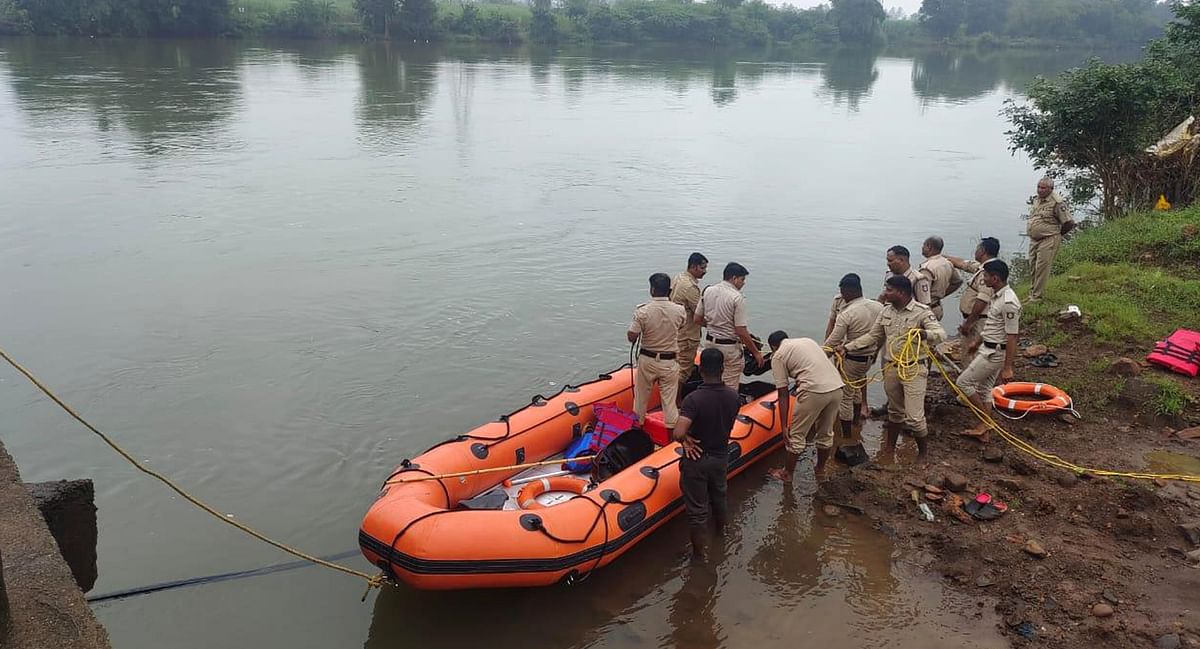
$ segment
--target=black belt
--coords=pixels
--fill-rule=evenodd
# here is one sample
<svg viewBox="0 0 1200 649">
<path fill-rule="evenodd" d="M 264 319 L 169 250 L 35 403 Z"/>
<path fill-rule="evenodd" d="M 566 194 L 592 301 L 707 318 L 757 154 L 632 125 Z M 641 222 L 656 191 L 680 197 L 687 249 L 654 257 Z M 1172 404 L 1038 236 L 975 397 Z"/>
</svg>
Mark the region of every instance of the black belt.
<svg viewBox="0 0 1200 649">
<path fill-rule="evenodd" d="M 677 352 L 657 352 L 645 349 L 641 349 L 639 354 L 652 358 L 663 360 L 674 360 L 677 356 Z"/>
<path fill-rule="evenodd" d="M 738 344 L 740 341 L 736 339 L 719 338 L 715 338 L 710 335 L 706 335 L 706 340 L 721 345 L 727 345 Z"/>
<path fill-rule="evenodd" d="M 992 349 L 998 349 L 1002 350 L 1006 349 L 1006 343 L 995 343 L 987 341 L 982 341 L 983 346 Z"/>
<path fill-rule="evenodd" d="M 858 362 L 869 362 L 873 360 L 873 356 L 862 356 L 852 355 L 846 354 L 844 357 L 845 359 Z"/>
</svg>

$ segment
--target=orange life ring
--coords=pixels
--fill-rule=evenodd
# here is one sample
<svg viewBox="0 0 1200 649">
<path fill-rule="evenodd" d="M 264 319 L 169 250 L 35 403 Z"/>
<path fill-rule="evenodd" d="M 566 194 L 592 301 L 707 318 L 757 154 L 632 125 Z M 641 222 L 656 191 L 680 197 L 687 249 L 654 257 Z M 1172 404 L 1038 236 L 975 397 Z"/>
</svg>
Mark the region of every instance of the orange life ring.
<svg viewBox="0 0 1200 649">
<path fill-rule="evenodd" d="M 529 510 L 534 509 L 543 509 L 547 507 L 537 501 L 536 497 L 544 493 L 559 491 L 581 494 L 585 492 L 589 484 L 587 481 L 565 476 L 539 478 L 528 483 L 518 492 L 517 500 L 521 509 Z"/>
<path fill-rule="evenodd" d="M 1041 383 L 1015 382 L 996 386 L 992 391 L 993 404 L 998 408 L 1025 413 L 1044 413 L 1071 409 L 1072 400 L 1066 392 L 1052 385 Z M 1023 400 L 1017 397 L 1041 397 L 1037 399 Z"/>
</svg>

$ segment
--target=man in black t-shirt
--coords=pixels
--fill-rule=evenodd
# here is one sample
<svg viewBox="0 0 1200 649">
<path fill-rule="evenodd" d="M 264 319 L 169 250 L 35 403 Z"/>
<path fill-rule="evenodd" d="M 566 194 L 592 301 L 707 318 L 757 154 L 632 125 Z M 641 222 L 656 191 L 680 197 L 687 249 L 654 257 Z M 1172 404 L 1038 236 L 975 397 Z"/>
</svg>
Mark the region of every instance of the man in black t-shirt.
<svg viewBox="0 0 1200 649">
<path fill-rule="evenodd" d="M 683 400 L 673 437 L 682 444 L 684 455 L 680 461 L 680 485 L 689 521 L 693 554 L 697 560 L 705 557 L 705 531 L 710 511 L 718 530 L 722 531 L 728 519 L 726 501 L 727 458 L 729 437 L 740 406 L 738 393 L 721 381 L 726 358 L 720 350 L 709 347 L 702 352 L 700 358 L 700 370 L 704 383 Z"/>
</svg>

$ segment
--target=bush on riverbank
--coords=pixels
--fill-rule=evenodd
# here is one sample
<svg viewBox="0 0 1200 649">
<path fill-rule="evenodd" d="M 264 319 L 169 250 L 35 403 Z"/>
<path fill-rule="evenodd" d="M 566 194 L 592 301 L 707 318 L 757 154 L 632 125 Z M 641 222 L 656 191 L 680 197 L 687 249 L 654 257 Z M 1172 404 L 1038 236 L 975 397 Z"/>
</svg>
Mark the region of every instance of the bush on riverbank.
<svg viewBox="0 0 1200 649">
<path fill-rule="evenodd" d="M 1072 238 L 1059 253 L 1043 302 L 1025 305 L 1025 318 L 1045 336 L 1061 338 L 1065 335 L 1059 328 L 1055 316 L 1067 304 L 1077 304 L 1085 315 L 1083 327 L 1102 343 L 1135 345 L 1148 351 L 1151 344 L 1180 327 L 1196 325 L 1200 304 L 1200 206 L 1170 212 L 1140 212 L 1084 229 Z"/>
<path fill-rule="evenodd" d="M 1187 205 L 1197 198 L 1196 167 L 1193 155 L 1177 155 L 1167 160 L 1153 160 L 1145 150 L 1196 110 L 1200 99 L 1200 4 L 1175 4 L 1177 20 L 1168 27 L 1167 36 L 1150 44 L 1143 59 L 1134 63 L 1111 65 L 1093 59 L 1084 67 L 1067 71 L 1054 80 L 1039 78 L 1028 88 L 1028 103 L 1009 102 L 1005 111 L 1014 128 L 1008 133 L 1013 150 L 1024 150 L 1039 167 L 1064 180 L 1074 202 L 1086 204 L 1099 199 L 1098 211 L 1107 218 L 1125 211 L 1148 208 L 1163 193 L 1176 205 Z"/>
</svg>

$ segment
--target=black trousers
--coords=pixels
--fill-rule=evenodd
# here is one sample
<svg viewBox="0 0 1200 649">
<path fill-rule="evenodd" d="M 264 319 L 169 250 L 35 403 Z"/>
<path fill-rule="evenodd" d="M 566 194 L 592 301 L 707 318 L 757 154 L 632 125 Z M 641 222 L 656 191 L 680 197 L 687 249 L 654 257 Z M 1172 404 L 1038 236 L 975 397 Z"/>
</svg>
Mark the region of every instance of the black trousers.
<svg viewBox="0 0 1200 649">
<path fill-rule="evenodd" d="M 728 521 L 728 514 L 726 498 L 728 461 L 725 454 L 716 455 L 706 452 L 700 459 L 694 461 L 685 457 L 680 460 L 680 485 L 686 509 L 689 525 L 696 527 L 706 526 L 710 513 L 720 526 Z"/>
</svg>

